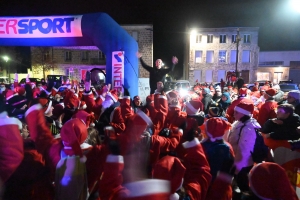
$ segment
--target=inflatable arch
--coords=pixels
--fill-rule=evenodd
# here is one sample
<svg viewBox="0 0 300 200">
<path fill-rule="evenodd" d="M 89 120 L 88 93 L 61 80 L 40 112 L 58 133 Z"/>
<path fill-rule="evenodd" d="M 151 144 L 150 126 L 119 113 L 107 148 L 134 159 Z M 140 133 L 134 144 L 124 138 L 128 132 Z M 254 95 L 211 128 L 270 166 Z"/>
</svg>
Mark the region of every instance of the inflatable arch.
<svg viewBox="0 0 300 200">
<path fill-rule="evenodd" d="M 136 56 L 138 49 L 137 43 L 131 36 L 106 13 L 94 13 L 90 14 L 62 16 L 22 17 L 0 17 L 0 46 L 97 46 L 106 56 L 106 83 L 112 83 L 114 88 L 121 89 L 123 83 L 127 89 L 128 88 L 131 95 L 138 95 L 138 60 Z"/>
</svg>

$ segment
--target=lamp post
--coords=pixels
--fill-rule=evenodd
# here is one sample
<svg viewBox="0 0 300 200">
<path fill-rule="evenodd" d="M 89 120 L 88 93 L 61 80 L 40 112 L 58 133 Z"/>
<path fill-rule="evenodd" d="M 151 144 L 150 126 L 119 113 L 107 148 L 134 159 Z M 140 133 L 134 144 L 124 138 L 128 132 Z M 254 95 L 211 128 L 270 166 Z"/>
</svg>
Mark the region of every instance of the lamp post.
<svg viewBox="0 0 300 200">
<path fill-rule="evenodd" d="M 241 39 L 239 33 L 239 28 L 237 29 L 236 42 L 236 58 L 235 69 L 236 77 L 238 78 L 239 77 L 238 66 L 238 53 L 239 49 L 238 51 L 239 45 L 239 43 Z"/>
<path fill-rule="evenodd" d="M 7 64 L 9 60 L 9 57 L 7 56 L 3 56 L 3 58 L 6 63 L 6 73 L 8 74 L 9 80 L 10 82 L 10 77 L 8 64 Z"/>
</svg>

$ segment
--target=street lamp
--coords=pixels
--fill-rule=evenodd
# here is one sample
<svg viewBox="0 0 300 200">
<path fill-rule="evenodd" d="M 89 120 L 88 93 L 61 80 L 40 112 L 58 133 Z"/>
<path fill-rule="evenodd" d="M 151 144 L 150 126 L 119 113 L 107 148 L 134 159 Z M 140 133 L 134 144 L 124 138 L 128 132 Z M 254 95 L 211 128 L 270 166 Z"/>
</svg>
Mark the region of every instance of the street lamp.
<svg viewBox="0 0 300 200">
<path fill-rule="evenodd" d="M 3 58 L 6 63 L 6 73 L 8 74 L 9 80 L 10 82 L 10 77 L 8 64 L 7 64 L 9 60 L 9 57 L 7 56 L 3 56 Z"/>
<path fill-rule="evenodd" d="M 239 28 L 237 29 L 236 42 L 236 60 L 235 67 L 236 77 L 238 78 L 239 77 L 238 68 L 238 52 L 239 50 L 238 49 L 240 40 L 241 40 L 239 33 Z"/>
</svg>

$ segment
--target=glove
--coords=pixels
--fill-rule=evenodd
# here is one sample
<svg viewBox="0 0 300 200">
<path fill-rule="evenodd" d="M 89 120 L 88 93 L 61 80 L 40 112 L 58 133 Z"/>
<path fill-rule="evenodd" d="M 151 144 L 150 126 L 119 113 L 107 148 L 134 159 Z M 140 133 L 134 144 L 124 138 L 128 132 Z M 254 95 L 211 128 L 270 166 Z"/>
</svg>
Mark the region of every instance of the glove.
<svg viewBox="0 0 300 200">
<path fill-rule="evenodd" d="M 161 130 L 159 134 L 159 136 L 166 137 L 164 138 L 169 138 L 171 134 L 171 130 L 167 128 L 165 128 Z"/>
<path fill-rule="evenodd" d="M 124 96 L 130 96 L 130 94 L 127 88 L 125 88 L 125 87 L 122 83 L 122 86 L 124 90 Z"/>
<path fill-rule="evenodd" d="M 111 154 L 116 155 L 120 155 L 120 148 L 119 144 L 117 140 L 109 140 L 109 141 L 108 143 Z"/>
</svg>

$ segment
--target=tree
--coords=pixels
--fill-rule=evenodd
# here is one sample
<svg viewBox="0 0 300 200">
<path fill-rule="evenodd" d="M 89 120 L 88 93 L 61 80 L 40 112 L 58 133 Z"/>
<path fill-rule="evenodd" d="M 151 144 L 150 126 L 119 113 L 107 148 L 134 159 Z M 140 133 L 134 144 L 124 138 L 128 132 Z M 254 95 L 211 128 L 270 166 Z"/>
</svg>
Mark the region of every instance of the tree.
<svg viewBox="0 0 300 200">
<path fill-rule="evenodd" d="M 43 75 L 43 78 L 47 77 L 45 73 L 48 71 L 53 70 L 57 67 L 56 64 L 55 60 L 53 59 L 52 48 L 53 47 L 32 47 L 31 50 L 31 54 L 32 66 L 33 73 L 38 74 L 42 71 Z"/>
</svg>

